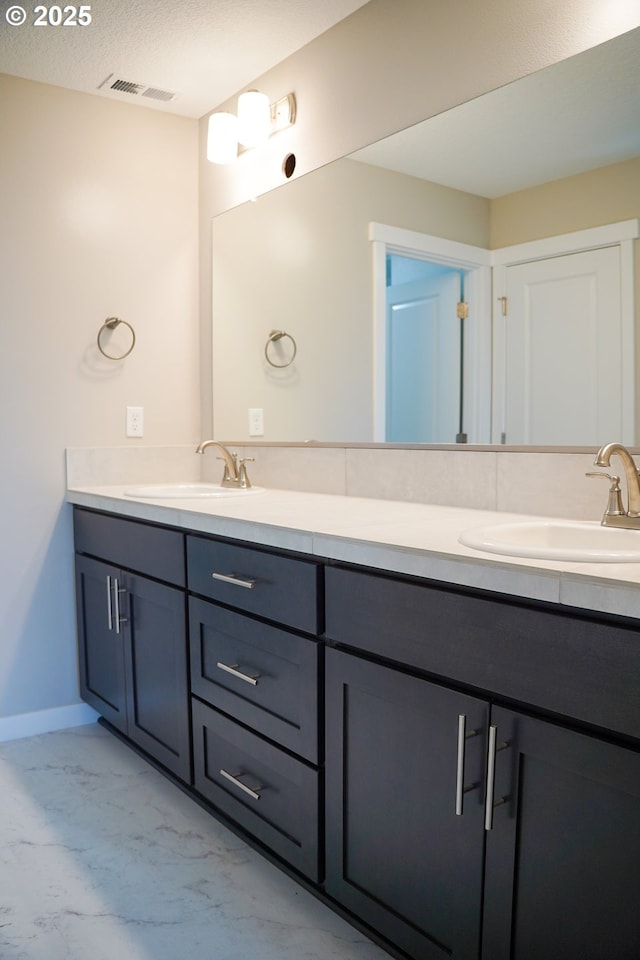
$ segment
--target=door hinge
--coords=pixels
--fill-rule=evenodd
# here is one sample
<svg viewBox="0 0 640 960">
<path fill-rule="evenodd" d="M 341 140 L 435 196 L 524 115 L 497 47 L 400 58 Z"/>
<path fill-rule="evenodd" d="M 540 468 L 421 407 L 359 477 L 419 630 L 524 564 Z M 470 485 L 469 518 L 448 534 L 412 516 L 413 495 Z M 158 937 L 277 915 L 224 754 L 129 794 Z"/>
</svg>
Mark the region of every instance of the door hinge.
<svg viewBox="0 0 640 960">
<path fill-rule="evenodd" d="M 469 313 L 469 307 L 468 303 L 464 301 L 457 302 L 457 317 L 460 319 L 468 319 Z"/>
<path fill-rule="evenodd" d="M 506 317 L 508 312 L 508 300 L 507 296 L 502 296 L 497 298 L 501 303 L 502 316 Z"/>
</svg>

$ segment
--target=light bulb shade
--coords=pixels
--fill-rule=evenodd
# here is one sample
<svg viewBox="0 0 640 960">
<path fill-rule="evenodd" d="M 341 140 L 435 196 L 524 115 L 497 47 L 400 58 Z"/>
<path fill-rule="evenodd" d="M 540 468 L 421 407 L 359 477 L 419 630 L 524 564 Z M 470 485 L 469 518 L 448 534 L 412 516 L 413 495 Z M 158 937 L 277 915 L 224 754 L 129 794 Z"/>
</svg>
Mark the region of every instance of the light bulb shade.
<svg viewBox="0 0 640 960">
<path fill-rule="evenodd" d="M 210 162 L 220 164 L 226 164 L 234 162 L 237 156 L 238 138 L 238 124 L 237 117 L 229 113 L 220 112 L 210 115 L 208 123 L 207 157 Z"/>
<path fill-rule="evenodd" d="M 253 90 L 241 94 L 238 100 L 238 140 L 244 146 L 250 148 L 255 147 L 267 141 L 269 137 L 271 124 L 270 107 L 268 96 L 257 91 Z"/>
</svg>

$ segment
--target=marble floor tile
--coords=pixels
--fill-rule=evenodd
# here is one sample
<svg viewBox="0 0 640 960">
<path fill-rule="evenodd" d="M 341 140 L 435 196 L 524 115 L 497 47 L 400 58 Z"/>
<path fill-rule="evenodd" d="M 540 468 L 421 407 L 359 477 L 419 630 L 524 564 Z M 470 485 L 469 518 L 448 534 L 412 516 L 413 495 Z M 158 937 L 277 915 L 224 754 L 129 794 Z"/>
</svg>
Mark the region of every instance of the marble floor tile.
<svg viewBox="0 0 640 960">
<path fill-rule="evenodd" d="M 5 960 L 253 960 L 387 960 L 389 956 L 230 832 L 111 734 L 97 724 L 0 744 L 0 957 Z"/>
</svg>

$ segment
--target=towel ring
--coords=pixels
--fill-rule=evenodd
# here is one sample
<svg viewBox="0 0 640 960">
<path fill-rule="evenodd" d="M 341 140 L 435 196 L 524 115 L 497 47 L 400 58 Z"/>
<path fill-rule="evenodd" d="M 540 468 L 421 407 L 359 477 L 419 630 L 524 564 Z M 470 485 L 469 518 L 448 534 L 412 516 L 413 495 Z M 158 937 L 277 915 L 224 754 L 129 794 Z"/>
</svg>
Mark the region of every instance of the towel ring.
<svg viewBox="0 0 640 960">
<path fill-rule="evenodd" d="M 124 359 L 131 353 L 135 345 L 136 340 L 135 333 L 132 326 L 128 322 L 116 317 L 111 317 L 106 319 L 98 333 L 97 340 L 98 348 L 103 356 L 110 360 L 117 361 Z M 105 329 L 112 331 L 116 329 L 121 323 L 128 327 L 131 334 L 131 343 L 128 350 L 119 356 L 114 356 L 105 351 L 100 340 Z"/>
<path fill-rule="evenodd" d="M 277 368 L 282 368 L 287 367 L 292 364 L 297 352 L 297 345 L 295 340 L 292 335 L 283 331 L 273 330 L 269 333 L 265 348 L 265 358 L 270 365 Z M 290 339 L 293 349 L 290 359 L 283 363 L 277 363 L 272 360 L 269 355 L 269 348 L 271 344 L 284 338 Z"/>
</svg>

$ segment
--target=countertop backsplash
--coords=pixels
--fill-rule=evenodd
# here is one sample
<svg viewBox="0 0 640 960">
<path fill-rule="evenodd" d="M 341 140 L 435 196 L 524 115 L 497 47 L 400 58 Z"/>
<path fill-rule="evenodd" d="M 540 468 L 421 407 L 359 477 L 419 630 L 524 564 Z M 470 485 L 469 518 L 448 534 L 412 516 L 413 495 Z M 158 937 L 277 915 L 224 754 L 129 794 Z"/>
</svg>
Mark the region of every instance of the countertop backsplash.
<svg viewBox="0 0 640 960">
<path fill-rule="evenodd" d="M 547 451 L 467 447 L 463 449 L 433 448 L 429 449 L 356 446 L 327 446 L 260 444 L 229 444 L 242 457 L 256 458 L 247 466 L 253 484 L 272 488 L 479 509 L 590 520 L 599 520 L 606 506 L 607 490 L 605 484 L 593 482 L 584 475 L 593 468 L 595 450 Z M 69 448 L 66 453 L 68 487 L 132 483 L 219 480 L 223 468 L 212 450 L 201 457 L 195 453 L 195 444 L 174 446 L 128 446 L 105 448 Z"/>
</svg>

